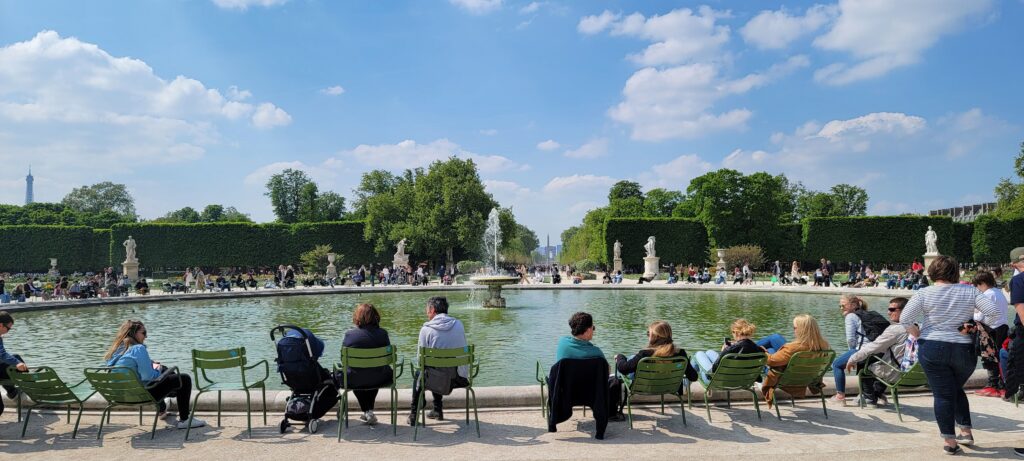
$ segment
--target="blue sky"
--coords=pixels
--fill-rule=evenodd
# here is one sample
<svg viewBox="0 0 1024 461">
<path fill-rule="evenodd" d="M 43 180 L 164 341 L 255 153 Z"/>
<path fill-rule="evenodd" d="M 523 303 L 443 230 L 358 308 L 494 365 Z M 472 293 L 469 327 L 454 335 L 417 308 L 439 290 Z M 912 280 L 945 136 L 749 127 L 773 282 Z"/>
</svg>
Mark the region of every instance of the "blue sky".
<svg viewBox="0 0 1024 461">
<path fill-rule="evenodd" d="M 0 203 L 22 203 L 26 168 L 33 165 L 36 201 L 57 201 L 73 187 L 108 180 L 128 184 L 142 217 L 153 218 L 180 207 L 224 203 L 265 222 L 273 217 L 263 186 L 268 176 L 289 167 L 307 170 L 323 188 L 349 196 L 361 173 L 378 167 L 398 171 L 452 155 L 476 159 L 489 190 L 543 239 L 579 222 L 586 210 L 604 204 L 608 187 L 620 178 L 638 181 L 646 188 L 685 189 L 691 178 L 720 167 L 785 174 L 817 190 L 845 181 L 868 189 L 870 214 L 897 214 L 990 201 L 996 180 L 1012 175 L 1012 160 L 1024 135 L 1020 82 L 1024 69 L 1024 2 L 1017 0 L 878 0 L 826 2 L 682 2 L 457 0 L 374 2 L 299 0 L 248 0 L 29 2 L 0 1 L 0 188 Z"/>
</svg>

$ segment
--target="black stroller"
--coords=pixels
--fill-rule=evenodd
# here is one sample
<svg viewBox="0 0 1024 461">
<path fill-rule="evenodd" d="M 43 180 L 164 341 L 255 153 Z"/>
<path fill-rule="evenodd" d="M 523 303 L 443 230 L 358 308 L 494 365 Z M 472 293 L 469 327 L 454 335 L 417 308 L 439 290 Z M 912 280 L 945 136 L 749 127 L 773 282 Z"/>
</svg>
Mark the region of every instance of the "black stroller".
<svg viewBox="0 0 1024 461">
<path fill-rule="evenodd" d="M 317 360 L 317 354 L 323 351 L 315 351 L 308 330 L 292 325 L 280 325 L 271 330 L 270 335 L 276 345 L 277 355 L 275 361 L 283 382 L 293 393 L 287 398 L 285 416 L 278 427 L 282 434 L 293 424 L 289 421 L 295 421 L 300 425 L 306 426 L 310 433 L 315 433 L 320 425 L 320 419 L 339 401 L 336 383 L 330 372 L 322 367 Z M 276 338 L 275 333 L 280 333 L 280 339 Z"/>
</svg>

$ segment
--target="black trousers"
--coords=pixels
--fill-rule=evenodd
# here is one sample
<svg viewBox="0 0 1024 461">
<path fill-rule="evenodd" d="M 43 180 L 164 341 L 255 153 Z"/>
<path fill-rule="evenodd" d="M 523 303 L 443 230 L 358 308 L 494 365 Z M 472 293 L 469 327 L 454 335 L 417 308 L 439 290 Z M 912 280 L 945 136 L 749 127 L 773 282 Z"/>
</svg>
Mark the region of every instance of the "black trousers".
<svg viewBox="0 0 1024 461">
<path fill-rule="evenodd" d="M 366 412 L 374 409 L 376 397 L 377 397 L 379 389 L 374 389 L 370 390 L 352 390 L 358 402 L 361 411 L 365 413 Z"/>
<path fill-rule="evenodd" d="M 188 420 L 190 413 L 189 409 L 192 386 L 192 378 L 187 374 L 172 373 L 167 375 L 149 389 L 149 393 L 157 400 L 161 400 L 174 393 L 176 397 L 179 421 Z"/>
<path fill-rule="evenodd" d="M 1003 325 L 994 329 L 993 341 L 995 345 L 997 356 L 995 361 L 982 361 L 983 368 L 987 371 L 988 375 L 987 387 L 991 387 L 997 389 L 1003 389 L 1004 385 L 1003 378 L 1001 377 L 998 359 L 998 352 L 1007 336 L 1009 327 L 1008 325 Z"/>
</svg>

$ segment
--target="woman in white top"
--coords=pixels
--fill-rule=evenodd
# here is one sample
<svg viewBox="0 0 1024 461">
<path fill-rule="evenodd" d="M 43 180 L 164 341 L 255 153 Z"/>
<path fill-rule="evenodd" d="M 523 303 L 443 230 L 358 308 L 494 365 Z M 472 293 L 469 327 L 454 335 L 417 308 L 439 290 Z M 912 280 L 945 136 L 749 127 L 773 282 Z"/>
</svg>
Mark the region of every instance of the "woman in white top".
<svg viewBox="0 0 1024 461">
<path fill-rule="evenodd" d="M 986 324 L 996 324 L 999 313 L 994 303 L 975 288 L 969 285 L 959 283 L 959 265 L 953 257 L 939 256 L 927 268 L 928 276 L 933 280 L 933 285 L 918 290 L 901 313 L 900 322 L 910 334 L 918 337 L 918 359 L 926 375 L 933 397 L 934 416 L 945 444 L 943 450 L 948 454 L 956 454 L 962 451 L 957 444 L 970 445 L 974 443 L 971 427 L 970 407 L 963 386 L 976 368 L 977 360 L 972 338 L 966 334 L 965 323 L 972 319 L 976 309 L 982 313 Z M 955 434 L 955 427 L 960 427 L 960 435 Z M 914 323 L 923 318 L 919 327 Z"/>
<path fill-rule="evenodd" d="M 998 352 L 1007 336 L 1009 327 L 1007 321 L 1008 302 L 1002 291 L 997 288 L 993 274 L 986 271 L 979 271 L 972 280 L 972 284 L 986 297 L 993 302 L 998 312 L 994 324 L 985 324 L 992 329 L 991 339 L 997 352 L 996 360 L 984 360 L 982 365 L 988 373 L 988 381 L 986 387 L 976 392 L 975 395 L 994 397 L 1000 397 L 1004 388 L 1004 383 L 1000 375 L 998 360 Z M 984 314 L 975 309 L 974 318 L 975 322 L 984 322 Z"/>
</svg>

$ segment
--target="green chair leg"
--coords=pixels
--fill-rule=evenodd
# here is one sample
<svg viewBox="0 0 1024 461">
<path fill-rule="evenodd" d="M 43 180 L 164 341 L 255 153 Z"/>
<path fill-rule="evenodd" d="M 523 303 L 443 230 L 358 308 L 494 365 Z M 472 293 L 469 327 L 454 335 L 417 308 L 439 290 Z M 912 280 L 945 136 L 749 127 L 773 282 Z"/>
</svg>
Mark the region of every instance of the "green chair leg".
<svg viewBox="0 0 1024 461">
<path fill-rule="evenodd" d="M 392 386 L 391 393 L 391 420 L 393 428 L 393 435 L 397 436 L 397 390 Z"/>
<path fill-rule="evenodd" d="M 155 405 L 155 412 L 152 426 L 151 435 L 151 440 L 155 438 L 157 423 L 159 419 L 159 405 Z M 140 407 L 140 413 L 141 411 L 141 405 Z"/>
<path fill-rule="evenodd" d="M 141 404 L 139 407 L 139 424 L 142 425 L 143 423 L 143 410 Z"/>
<path fill-rule="evenodd" d="M 665 406 L 664 395 L 662 395 L 660 396 L 661 406 L 661 414 L 664 415 L 665 413 Z"/>
<path fill-rule="evenodd" d="M 547 416 L 546 402 L 544 390 L 544 385 L 542 384 L 540 385 L 541 403 L 542 417 L 546 418 Z"/>
<path fill-rule="evenodd" d="M 222 397 L 222 393 L 221 391 L 217 391 L 217 425 L 221 427 L 221 411 Z"/>
<path fill-rule="evenodd" d="M 266 393 L 266 388 L 265 384 L 261 386 L 262 399 L 263 405 L 263 415 L 264 425 L 267 425 L 267 416 Z"/>
<path fill-rule="evenodd" d="M 425 427 L 425 414 L 424 409 L 425 403 L 424 394 L 422 386 L 420 388 L 420 392 L 413 396 L 417 403 L 418 404 L 417 409 L 418 415 L 414 411 L 413 415 L 414 421 L 414 441 L 416 441 L 418 437 L 418 429 L 420 425 L 420 420 L 422 415 L 422 423 Z"/>
<path fill-rule="evenodd" d="M 626 403 L 629 425 L 630 429 L 633 429 L 633 419 L 631 409 L 631 399 L 632 395 L 631 394 L 626 396 Z"/>
<path fill-rule="evenodd" d="M 32 409 L 34 409 L 36 405 L 32 405 L 34 406 L 28 408 L 24 416 L 23 421 L 23 427 L 21 433 L 21 438 L 24 438 Z"/>
<path fill-rule="evenodd" d="M 726 391 L 727 401 L 727 408 L 731 409 L 731 391 Z"/>
<path fill-rule="evenodd" d="M 762 419 L 760 410 L 759 405 L 759 399 L 756 392 L 752 391 L 751 392 L 753 399 L 753 400 L 759 421 L 760 420 Z M 777 406 L 778 402 L 776 402 Z"/>
<path fill-rule="evenodd" d="M 252 437 L 251 410 L 251 401 L 250 394 L 248 389 L 245 390 L 246 400 L 247 426 L 247 431 L 250 438 Z"/>
<path fill-rule="evenodd" d="M 828 416 L 826 402 L 823 391 L 819 393 L 823 410 L 825 418 L 828 419 Z"/>
<path fill-rule="evenodd" d="M 687 426 L 685 407 L 685 403 L 683 399 L 683 396 L 681 394 L 679 395 L 681 416 L 683 421 L 684 427 Z"/>
<path fill-rule="evenodd" d="M 779 403 L 776 395 L 776 398 L 773 406 L 774 406 L 777 415 L 777 419 L 781 421 L 782 420 L 779 408 Z M 756 401 L 756 397 L 755 395 L 755 399 Z"/>
<path fill-rule="evenodd" d="M 470 390 L 468 387 L 466 390 L 466 400 L 465 398 L 466 406 L 466 410 L 465 408 L 466 416 L 466 423 L 468 427 L 470 423 L 470 406 L 469 404 Z"/>
<path fill-rule="evenodd" d="M 84 408 L 84 404 L 80 404 L 79 407 L 74 427 L 73 432 L 73 439 L 77 438 L 77 433 L 78 431 L 81 418 Z"/>
<path fill-rule="evenodd" d="M 189 436 L 197 406 L 197 403 L 199 398 L 203 392 L 199 391 L 193 399 L 192 405 L 190 408 L 191 411 L 189 416 L 186 430 L 185 439 L 187 441 Z"/>
<path fill-rule="evenodd" d="M 898 398 L 898 386 L 894 386 L 890 389 L 893 399 L 895 408 L 896 408 L 898 416 L 900 422 L 903 422 L 900 406 Z"/>
<path fill-rule="evenodd" d="M 102 433 L 104 426 L 104 421 L 109 422 L 109 417 L 111 406 L 107 406 L 101 414 L 100 426 L 97 435 L 97 440 L 101 440 Z"/>
<path fill-rule="evenodd" d="M 68 405 L 66 406 L 67 416 L 67 423 L 70 424 L 70 405 Z"/>
<path fill-rule="evenodd" d="M 344 410 L 347 404 L 347 396 L 348 390 L 346 389 L 340 398 L 341 399 L 340 404 L 337 411 L 338 429 L 337 434 L 337 439 L 340 443 L 342 436 L 343 427 L 345 422 L 343 419 Z"/>
<path fill-rule="evenodd" d="M 709 424 L 712 420 L 711 418 L 710 405 L 708 396 L 709 394 L 709 390 L 705 389 L 704 396 L 704 402 L 707 413 Z"/>
<path fill-rule="evenodd" d="M 481 437 L 480 433 L 480 429 L 478 412 L 478 408 L 475 395 L 475 391 L 470 387 L 470 391 L 472 395 L 472 402 L 475 422 L 476 430 L 478 438 Z"/>
</svg>

